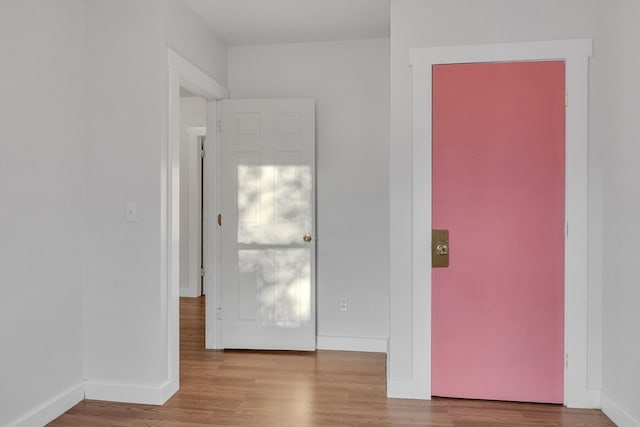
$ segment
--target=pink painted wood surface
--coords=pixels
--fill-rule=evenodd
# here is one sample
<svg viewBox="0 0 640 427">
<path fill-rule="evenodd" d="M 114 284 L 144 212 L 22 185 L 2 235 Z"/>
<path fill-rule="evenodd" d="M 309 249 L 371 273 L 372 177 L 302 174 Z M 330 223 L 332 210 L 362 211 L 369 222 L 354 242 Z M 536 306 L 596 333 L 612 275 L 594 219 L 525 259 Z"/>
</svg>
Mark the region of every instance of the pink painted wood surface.
<svg viewBox="0 0 640 427">
<path fill-rule="evenodd" d="M 563 62 L 527 62 L 521 63 L 460 64 L 435 66 L 433 72 L 433 228 L 450 230 L 450 267 L 432 270 L 432 395 L 439 396 L 534 402 L 563 403 L 564 305 L 564 176 L 565 95 Z"/>
</svg>

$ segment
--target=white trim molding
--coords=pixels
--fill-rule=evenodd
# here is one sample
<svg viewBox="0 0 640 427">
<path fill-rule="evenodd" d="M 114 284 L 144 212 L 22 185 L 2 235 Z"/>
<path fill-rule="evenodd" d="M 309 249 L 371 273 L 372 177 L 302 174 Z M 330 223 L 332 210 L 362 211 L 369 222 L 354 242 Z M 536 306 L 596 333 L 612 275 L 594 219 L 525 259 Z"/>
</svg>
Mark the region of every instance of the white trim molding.
<svg viewBox="0 0 640 427">
<path fill-rule="evenodd" d="M 140 404 L 161 405 L 165 403 L 177 390 L 173 382 L 169 381 L 158 385 L 122 384 L 105 382 L 87 381 L 84 384 L 84 393 L 85 399 L 130 403 Z"/>
<path fill-rule="evenodd" d="M 592 40 L 588 39 L 422 48 L 410 49 L 410 63 L 413 73 L 412 228 L 412 240 L 410 252 L 412 278 L 410 283 L 412 307 L 403 307 L 403 312 L 391 311 L 392 319 L 410 319 L 411 345 L 408 349 L 393 348 L 393 336 L 390 337 L 390 357 L 396 352 L 408 351 L 411 364 L 411 377 L 398 379 L 390 372 L 387 394 L 391 397 L 401 397 L 430 399 L 431 393 L 431 266 L 422 261 L 430 258 L 431 221 L 432 209 L 431 203 L 432 91 L 432 67 L 438 64 L 559 60 L 565 61 L 566 89 L 569 101 L 566 111 L 566 183 L 565 216 L 569 230 L 565 238 L 565 350 L 567 358 L 565 369 L 564 405 L 571 407 L 598 407 L 597 391 L 588 389 L 587 304 L 587 235 L 588 95 L 588 62 L 592 52 Z"/>
<path fill-rule="evenodd" d="M 354 351 L 361 352 L 374 352 L 385 353 L 387 352 L 388 340 L 385 338 L 348 337 L 338 336 L 328 336 L 318 335 L 316 339 L 316 346 L 318 350 Z"/>
<path fill-rule="evenodd" d="M 180 291 L 179 289 L 180 294 L 179 296 L 181 297 L 196 298 L 200 296 L 192 287 L 180 287 Z"/>
<path fill-rule="evenodd" d="M 167 339 L 165 362 L 168 385 L 157 386 L 157 390 L 148 393 L 154 394 L 154 401 L 161 401 L 160 396 L 168 398 L 179 389 L 179 297 L 180 293 L 179 278 L 180 215 L 180 163 L 179 159 L 180 147 L 180 87 L 184 88 L 207 101 L 208 115 L 207 128 L 215 130 L 215 119 L 212 119 L 211 111 L 216 111 L 216 100 L 229 96 L 227 90 L 172 49 L 167 48 L 168 77 L 168 101 L 167 140 L 163 143 L 161 159 L 161 286 L 163 321 Z M 207 300 L 205 317 L 214 316 L 214 302 Z M 132 392 L 129 396 L 136 397 L 138 392 Z M 172 393 L 167 396 L 162 396 L 167 393 Z"/>
<path fill-rule="evenodd" d="M 430 399 L 431 396 L 426 394 L 425 387 L 425 383 L 417 380 L 401 380 L 389 378 L 387 380 L 387 397 L 390 398 L 417 399 Z"/>
<path fill-rule="evenodd" d="M 203 256 L 205 273 L 204 280 L 205 300 L 205 349 L 222 349 L 222 329 L 220 312 L 221 308 L 221 297 L 219 272 L 221 237 L 220 228 L 216 222 L 206 219 L 203 223 L 202 238 L 206 240 L 203 249 Z M 203 193 L 203 216 L 210 219 L 216 217 L 220 210 L 220 161 L 218 137 L 219 133 L 217 124 L 218 118 L 219 99 L 208 103 L 207 120 L 208 133 L 205 142 L 206 155 L 203 164 L 203 180 L 205 187 Z"/>
<path fill-rule="evenodd" d="M 19 427 L 40 426 L 45 425 L 52 421 L 70 409 L 85 398 L 85 389 L 83 383 L 79 383 L 65 390 L 49 400 L 31 410 L 25 414 L 7 424 L 7 427 Z"/>
<path fill-rule="evenodd" d="M 627 410 L 621 406 L 606 394 L 604 391 L 601 395 L 601 403 L 602 411 L 617 425 L 621 427 L 640 427 L 640 419 L 635 417 Z"/>
</svg>

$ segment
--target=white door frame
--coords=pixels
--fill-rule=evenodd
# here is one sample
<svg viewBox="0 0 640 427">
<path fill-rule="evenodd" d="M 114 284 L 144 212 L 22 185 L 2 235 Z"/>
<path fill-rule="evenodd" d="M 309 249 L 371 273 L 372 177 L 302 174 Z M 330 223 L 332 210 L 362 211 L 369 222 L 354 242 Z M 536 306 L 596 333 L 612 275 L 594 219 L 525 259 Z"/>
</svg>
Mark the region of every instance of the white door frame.
<svg viewBox="0 0 640 427">
<path fill-rule="evenodd" d="M 216 130 L 216 100 L 227 97 L 228 93 L 226 89 L 173 50 L 167 49 L 169 93 L 168 104 L 168 137 L 162 150 L 161 161 L 161 285 L 163 325 L 166 332 L 166 357 L 164 361 L 167 371 L 167 386 L 163 388 L 163 402 L 172 396 L 179 388 L 179 260 L 180 234 L 180 87 L 184 88 L 207 101 L 207 128 Z M 209 160 L 205 162 L 205 178 L 212 188 L 217 186 L 216 171 L 216 132 L 211 132 L 205 144 L 211 148 Z M 217 230 L 208 228 L 207 232 L 207 259 L 214 259 L 217 252 L 216 239 Z M 217 199 L 205 195 L 205 214 L 217 211 Z M 208 301 L 206 305 L 206 318 L 216 319 L 214 308 L 217 302 Z M 214 294 L 208 291 L 214 286 L 215 274 L 205 280 L 208 298 Z M 207 330 L 207 343 L 210 338 Z M 210 271 L 218 270 L 213 267 Z"/>
<path fill-rule="evenodd" d="M 566 87 L 568 103 L 566 113 L 565 215 L 567 231 L 565 235 L 565 352 L 564 405 L 571 407 L 593 407 L 599 405 L 597 392 L 589 389 L 587 379 L 587 269 L 588 228 L 587 219 L 588 113 L 588 60 L 592 53 L 592 41 L 588 39 L 477 45 L 410 49 L 410 61 L 413 71 L 413 125 L 412 256 L 412 338 L 411 358 L 413 365 L 412 391 L 401 397 L 431 398 L 431 269 L 430 260 L 432 208 L 431 204 L 432 92 L 432 67 L 437 64 L 561 60 L 566 63 Z M 389 395 L 399 395 L 398 390 L 388 390 Z M 391 312 L 392 316 L 401 315 Z"/>
<path fill-rule="evenodd" d="M 203 255 L 205 275 L 204 280 L 205 302 L 205 349 L 222 349 L 222 320 L 220 315 L 221 305 L 220 277 L 221 241 L 221 230 L 217 223 L 217 216 L 221 211 L 220 193 L 221 189 L 220 168 L 219 125 L 219 101 L 229 96 L 225 89 L 226 95 L 208 103 L 207 122 L 209 128 L 205 142 L 205 149 L 206 153 L 203 164 L 203 181 L 205 185 L 203 193 L 203 225 L 202 236 L 205 241 L 203 247 Z"/>
</svg>

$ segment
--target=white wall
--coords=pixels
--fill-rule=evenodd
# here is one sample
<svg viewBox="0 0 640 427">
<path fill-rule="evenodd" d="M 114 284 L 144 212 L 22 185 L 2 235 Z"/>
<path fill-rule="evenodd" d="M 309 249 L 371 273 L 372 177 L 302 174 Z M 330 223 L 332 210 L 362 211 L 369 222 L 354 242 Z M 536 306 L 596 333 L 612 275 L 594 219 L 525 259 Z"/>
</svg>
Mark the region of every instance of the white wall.
<svg viewBox="0 0 640 427">
<path fill-rule="evenodd" d="M 597 0 L 482 0 L 391 0 L 391 129 L 390 152 L 390 351 L 388 370 L 390 381 L 411 382 L 413 377 L 411 354 L 411 251 L 412 233 L 411 229 L 412 113 L 412 85 L 409 64 L 409 48 L 449 45 L 596 37 L 599 26 L 599 9 Z M 602 238 L 601 223 L 602 213 L 601 171 L 598 165 L 599 141 L 591 139 L 590 144 L 590 193 L 589 230 L 590 234 L 589 275 L 589 320 L 590 324 L 589 385 L 593 388 L 600 388 L 601 372 L 601 254 Z M 597 118 L 592 111 L 591 129 L 595 132 L 599 126 Z"/>
<path fill-rule="evenodd" d="M 385 349 L 385 340 L 388 336 L 388 110 L 389 106 L 388 69 L 388 39 L 354 41 L 229 47 L 229 88 L 232 97 L 315 97 L 317 112 L 317 297 L 319 346 L 356 349 L 356 342 L 342 337 L 373 338 L 360 344 Z M 339 312 L 339 300 L 342 296 L 348 298 L 348 312 Z"/>
<path fill-rule="evenodd" d="M 0 2 L 0 50 L 3 54 L 0 83 L 0 287 L 2 293 L 0 300 L 0 426 L 27 419 L 34 425 L 47 423 L 54 416 L 82 398 L 83 359 L 82 352 L 82 271 L 79 267 L 83 250 L 82 229 L 85 196 L 84 171 L 85 118 L 84 99 L 84 7 L 82 1 L 68 0 L 55 1 L 12 0 Z"/>
<path fill-rule="evenodd" d="M 168 101 L 167 44 L 179 48 L 195 39 L 200 48 L 187 51 L 195 63 L 226 68 L 226 57 L 214 58 L 219 43 L 207 32 L 189 32 L 193 29 L 172 23 L 174 7 L 169 1 L 87 0 L 87 58 L 88 98 L 87 183 L 88 188 L 87 223 L 88 246 L 84 258 L 86 278 L 84 305 L 85 331 L 85 373 L 88 397 L 157 402 L 166 398 L 169 372 L 167 303 L 167 285 L 161 259 L 164 246 L 161 215 L 163 158 L 166 154 Z M 125 221 L 125 205 L 127 201 L 137 202 L 139 221 L 131 224 Z"/>
<path fill-rule="evenodd" d="M 161 3 L 152 0 L 131 2 L 123 0 L 106 2 L 94 0 L 88 2 L 87 13 L 88 138 L 87 143 L 87 184 L 88 188 L 87 219 L 88 248 L 85 253 L 86 278 L 84 306 L 85 326 L 85 378 L 91 382 L 137 384 L 160 384 L 163 379 L 163 348 L 160 276 L 160 178 L 161 139 L 166 137 L 162 127 L 166 119 L 166 67 L 163 25 L 164 10 Z M 125 221 L 125 203 L 129 201 L 137 203 L 139 222 L 130 224 Z"/>
<path fill-rule="evenodd" d="M 638 125 L 638 101 L 640 97 L 640 56 L 637 46 L 640 35 L 637 19 L 640 15 L 640 3 L 634 0 L 623 0 L 614 2 L 603 2 L 603 41 L 601 45 L 604 72 L 599 83 L 604 103 L 597 110 L 604 118 L 605 128 L 602 155 L 604 170 L 604 284 L 603 410 L 620 426 L 640 426 L 640 344 L 636 327 L 640 324 L 640 290 L 637 265 L 640 254 L 638 243 L 640 239 L 640 199 L 638 195 L 640 147 L 640 129 Z"/>
<path fill-rule="evenodd" d="M 181 169 L 180 174 L 180 215 L 181 219 L 180 230 L 181 237 L 180 244 L 180 289 L 181 294 L 187 296 L 189 284 L 189 265 L 192 257 L 198 257 L 198 254 L 194 254 L 190 252 L 189 248 L 192 243 L 190 242 L 189 229 L 190 207 L 193 205 L 195 197 L 200 198 L 199 194 L 193 193 L 189 187 L 189 175 L 190 171 L 189 152 L 189 139 L 187 133 L 189 127 L 206 127 L 207 115 L 207 103 L 203 98 L 192 96 L 188 97 L 181 97 L 180 102 L 180 165 Z M 200 288 L 196 289 L 199 293 Z"/>
<path fill-rule="evenodd" d="M 218 36 L 211 32 L 206 24 L 181 0 L 163 0 L 168 1 L 167 20 L 167 42 L 170 47 L 194 65 L 199 68 L 224 87 L 227 82 L 227 47 Z"/>
<path fill-rule="evenodd" d="M 168 119 L 167 45 L 173 46 L 218 80 L 225 80 L 226 52 L 223 45 L 177 0 L 154 1 L 11 0 L 0 2 L 0 48 L 4 55 L 0 85 L 0 236 L 0 277 L 4 293 L 0 301 L 0 381 L 0 426 L 13 421 L 40 426 L 87 395 L 96 398 L 137 401 L 158 401 L 169 376 L 166 286 L 162 281 L 161 181 Z M 125 202 L 137 202 L 139 222 L 125 222 Z"/>
</svg>

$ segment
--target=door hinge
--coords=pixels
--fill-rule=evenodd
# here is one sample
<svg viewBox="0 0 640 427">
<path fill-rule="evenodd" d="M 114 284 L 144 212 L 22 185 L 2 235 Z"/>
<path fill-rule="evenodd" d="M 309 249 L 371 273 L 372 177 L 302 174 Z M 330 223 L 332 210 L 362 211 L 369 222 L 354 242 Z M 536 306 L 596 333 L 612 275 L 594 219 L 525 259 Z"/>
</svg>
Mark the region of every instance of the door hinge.
<svg viewBox="0 0 640 427">
<path fill-rule="evenodd" d="M 565 107 L 568 107 L 569 103 L 569 96 L 567 91 L 565 94 Z"/>
<path fill-rule="evenodd" d="M 205 158 L 206 154 L 206 151 L 203 147 L 201 150 L 201 158 Z"/>
<path fill-rule="evenodd" d="M 217 123 L 217 130 L 218 132 L 222 132 L 222 127 L 221 120 L 218 120 Z"/>
<path fill-rule="evenodd" d="M 222 307 L 217 307 L 217 318 L 218 320 L 222 320 Z"/>
<path fill-rule="evenodd" d="M 569 362 L 568 354 L 565 354 L 565 368 L 568 368 Z"/>
<path fill-rule="evenodd" d="M 222 214 L 218 214 L 217 218 L 217 222 L 220 227 L 222 224 Z"/>
<path fill-rule="evenodd" d="M 202 268 L 200 270 L 200 276 L 203 277 L 205 276 L 205 270 L 206 269 Z"/>
</svg>

